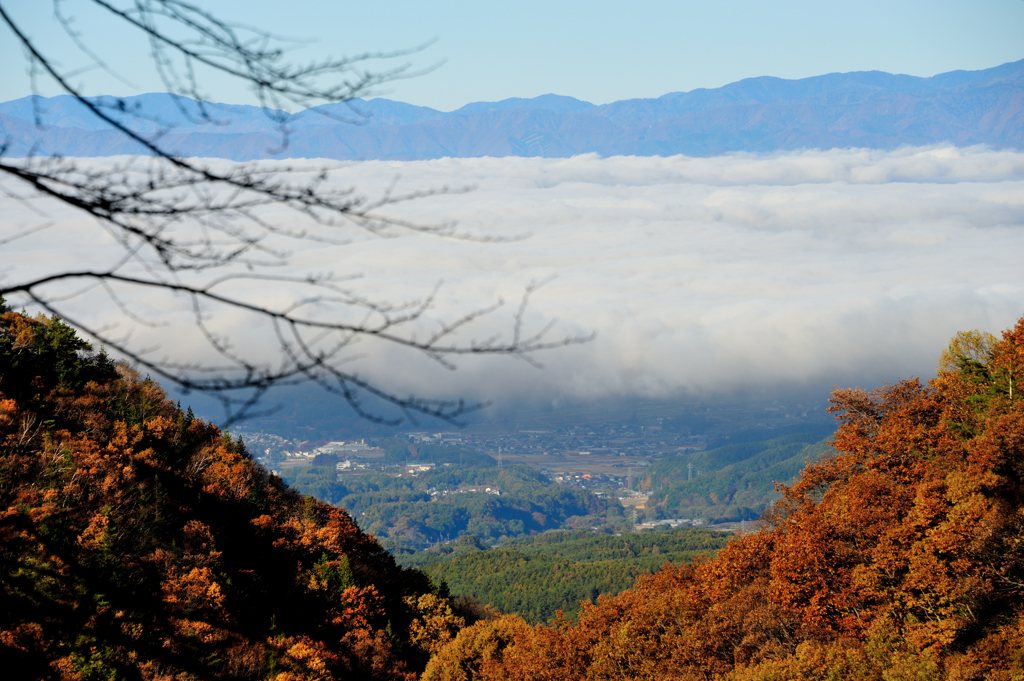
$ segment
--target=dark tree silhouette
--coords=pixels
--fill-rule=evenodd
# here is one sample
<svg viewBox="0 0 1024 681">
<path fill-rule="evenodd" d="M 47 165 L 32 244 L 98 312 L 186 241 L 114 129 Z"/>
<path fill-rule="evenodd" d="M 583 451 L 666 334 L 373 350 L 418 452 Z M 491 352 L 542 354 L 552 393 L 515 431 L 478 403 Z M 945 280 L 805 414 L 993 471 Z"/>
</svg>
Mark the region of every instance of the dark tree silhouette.
<svg viewBox="0 0 1024 681">
<path fill-rule="evenodd" d="M 8 3 L 0 1 L 0 19 L 24 50 L 34 86 L 44 77 L 81 103 L 99 123 L 133 141 L 141 151 L 134 159 L 93 162 L 54 155 L 38 144 L 26 154 L 11 152 L 10 140 L 0 147 L 0 189 L 34 207 L 41 197 L 94 217 L 120 250 L 108 265 L 89 264 L 20 277 L 18 269 L 0 276 L 0 295 L 10 303 L 34 306 L 62 318 L 115 353 L 189 392 L 209 394 L 223 405 L 226 424 L 257 414 L 267 389 L 309 381 L 343 397 L 363 418 L 395 421 L 365 402 L 379 400 L 399 408 L 397 419 L 426 415 L 453 422 L 481 404 L 400 394 L 349 369 L 353 342 L 372 339 L 426 356 L 449 369 L 460 355 L 507 355 L 533 363 L 537 351 L 584 341 L 583 337 L 550 338 L 551 325 L 533 330 L 524 328 L 524 312 L 536 285 L 528 285 L 507 333 L 474 339 L 472 325 L 504 304 L 499 300 L 447 318 L 435 308 L 437 288 L 413 300 L 375 300 L 356 293 L 344 277 L 288 274 L 288 241 L 345 243 L 347 229 L 357 228 L 381 238 L 419 232 L 442 238 L 478 239 L 451 224 L 416 223 L 388 216 L 389 206 L 449 190 L 445 188 L 401 194 L 388 191 L 374 200 L 331 184 L 332 166 L 215 162 L 180 157 L 167 137 L 174 128 L 123 98 L 89 96 L 76 81 L 80 70 L 59 64 L 19 24 Z M 84 5 L 104 13 L 116 26 L 148 37 L 151 58 L 183 117 L 192 121 L 223 125 L 229 123 L 205 97 L 197 73 L 206 69 L 247 84 L 278 132 L 281 150 L 289 144 L 289 111 L 327 103 L 350 103 L 343 120 L 358 123 L 361 115 L 354 101 L 381 84 L 415 74 L 407 60 L 421 48 L 297 64 L 287 60 L 287 43 L 266 32 L 222 20 L 199 6 L 176 0 L 82 0 Z M 219 359 L 214 362 L 194 361 L 161 347 L 143 346 L 121 327 L 97 322 L 80 311 L 87 306 L 115 306 L 133 326 L 161 324 L 159 317 L 139 312 L 130 299 L 141 290 L 188 298 L 196 328 Z M 237 348 L 233 338 L 210 322 L 227 313 L 273 327 L 280 350 L 273 362 Z M 110 70 L 79 31 L 60 0 L 54 0 L 55 19 L 92 67 Z M 245 284 L 277 284 L 294 292 L 288 303 L 273 305 L 242 294 Z M 267 216 L 273 206 L 293 211 L 307 227 Z M 8 226 L 0 246 L 29 236 L 45 225 L 14 231 Z M 34 97 L 37 130 L 44 131 L 45 114 Z"/>
</svg>

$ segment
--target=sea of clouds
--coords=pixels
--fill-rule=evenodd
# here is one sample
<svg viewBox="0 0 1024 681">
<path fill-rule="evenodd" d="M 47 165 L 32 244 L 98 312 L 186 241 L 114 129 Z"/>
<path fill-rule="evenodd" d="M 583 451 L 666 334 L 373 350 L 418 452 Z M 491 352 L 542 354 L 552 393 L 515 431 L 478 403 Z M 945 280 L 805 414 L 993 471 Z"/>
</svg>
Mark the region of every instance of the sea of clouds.
<svg viewBox="0 0 1024 681">
<path fill-rule="evenodd" d="M 931 376 L 939 354 L 955 331 L 976 328 L 999 332 L 1024 315 L 1024 153 L 973 148 L 908 148 L 895 151 L 841 150 L 702 158 L 672 157 L 476 158 L 410 162 L 373 161 L 336 166 L 330 182 L 374 197 L 395 185 L 396 192 L 472 186 L 472 190 L 419 199 L 383 209 L 389 216 L 426 225 L 454 220 L 469 240 L 394 231 L 394 238 L 376 238 L 352 229 L 345 245 L 293 243 L 286 272 L 360 275 L 346 285 L 360 295 L 393 301 L 417 298 L 442 281 L 430 319 L 419 324 L 420 338 L 444 321 L 502 298 L 507 304 L 463 331 L 462 340 L 509 337 L 520 296 L 529 282 L 546 282 L 532 298 L 524 318 L 527 333 L 555 320 L 549 339 L 595 334 L 591 342 L 537 354 L 542 370 L 508 357 L 463 357 L 453 372 L 415 352 L 370 341 L 352 347 L 349 369 L 402 393 L 541 400 L 587 397 L 664 397 L 697 391 L 855 384 L 868 387 L 916 375 Z M 0 228 L 9 233 L 45 222 L 50 228 L 3 246 L 5 283 L 47 271 L 112 261 L 116 243 L 94 222 L 38 200 L 30 205 L 0 196 Z M 138 292 L 124 294 L 133 311 L 164 326 L 148 327 L 126 318 L 101 289 L 92 289 L 66 303 L 69 316 L 94 316 L 158 355 L 178 360 L 210 357 L 201 337 L 189 328 L 187 301 Z M 237 313 L 217 312 L 210 320 L 244 354 L 273 359 L 279 346 L 268 329 Z M 301 292 L 282 284 L 236 284 L 235 294 L 282 306 Z M 282 225 L 301 226 L 302 219 L 283 208 L 264 215 Z M 330 315 L 337 310 L 323 304 L 309 308 L 311 314 Z"/>
</svg>

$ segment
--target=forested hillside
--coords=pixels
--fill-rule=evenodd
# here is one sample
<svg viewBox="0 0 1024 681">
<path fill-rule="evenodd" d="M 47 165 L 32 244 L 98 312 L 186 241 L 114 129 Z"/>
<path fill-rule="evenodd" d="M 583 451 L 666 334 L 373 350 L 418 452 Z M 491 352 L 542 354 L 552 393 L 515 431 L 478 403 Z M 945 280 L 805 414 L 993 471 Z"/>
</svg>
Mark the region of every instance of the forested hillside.
<svg viewBox="0 0 1024 681">
<path fill-rule="evenodd" d="M 401 566 L 342 510 L 290 489 L 250 458 L 243 445 L 169 402 L 158 385 L 94 352 L 58 319 L 2 311 L 0 323 L 0 662 L 26 679 L 274 679 L 278 681 L 407 678 L 442 679 L 940 679 L 1024 679 L 1024 339 L 1024 319 L 998 339 L 976 332 L 958 334 L 940 361 L 938 376 L 926 384 L 913 379 L 872 391 L 836 390 L 831 408 L 841 425 L 829 443 L 835 453 L 811 462 L 770 509 L 760 532 L 734 538 L 716 556 L 639 575 L 632 588 L 583 606 L 578 616 L 535 625 L 516 614 L 483 613 L 450 600 L 446 589 L 417 569 Z M 653 533 L 621 537 L 547 533 L 483 552 L 467 538 L 427 568 L 486 594 L 506 595 L 507 606 L 537 621 L 584 589 L 615 592 L 621 583 L 609 578 L 670 556 L 687 559 L 716 547 L 712 533 Z M 763 464 L 808 454 L 807 443 L 781 439 Z M 499 471 L 499 484 L 521 484 L 543 498 L 544 481 L 512 471 Z M 431 485 L 449 484 L 441 468 Z"/>
<path fill-rule="evenodd" d="M 830 408 L 841 424 L 831 442 L 836 454 L 808 465 L 771 510 L 768 525 L 757 533 L 736 538 L 712 560 L 690 566 L 675 566 L 638 579 L 635 588 L 585 607 L 578 621 L 533 627 L 518 616 L 506 615 L 469 626 L 430 660 L 424 679 L 772 679 L 1024 679 L 1024 395 L 1024 319 L 997 339 L 975 332 L 958 334 L 941 360 L 937 377 L 927 383 L 912 379 L 869 392 L 858 389 L 836 390 Z"/>
<path fill-rule="evenodd" d="M 557 531 L 511 540 L 489 551 L 468 536 L 450 544 L 402 558 L 404 564 L 422 567 L 437 581 L 446 583 L 453 596 L 470 598 L 503 613 L 520 615 L 530 623 L 542 623 L 554 619 L 559 609 L 569 618 L 576 617 L 582 601 L 594 601 L 602 594 L 617 594 L 632 586 L 638 576 L 655 572 L 667 563 L 683 564 L 712 555 L 726 545 L 728 533 L 686 528 L 619 535 L 601 534 L 588 531 Z"/>
<path fill-rule="evenodd" d="M 397 552 L 410 552 L 436 542 L 452 540 L 470 533 L 487 544 L 522 535 L 565 527 L 605 525 L 609 508 L 616 510 L 612 517 L 625 522 L 617 499 L 597 497 L 589 491 L 557 485 L 543 473 L 524 465 L 494 466 L 442 466 L 416 475 L 367 472 L 338 479 L 337 471 L 331 466 L 309 466 L 285 477 L 298 490 L 347 509 L 363 530 L 380 538 L 385 547 Z"/>
<path fill-rule="evenodd" d="M 167 401 L 159 385 L 91 350 L 61 320 L 0 310 L 0 660 L 5 678 L 86 680 L 99 679 L 413 679 L 435 647 L 466 622 L 450 609 L 445 594 L 420 571 L 400 567 L 376 541 L 359 530 L 344 511 L 293 491 L 251 459 L 243 445 Z"/>
<path fill-rule="evenodd" d="M 817 429 L 763 441 L 728 445 L 703 452 L 663 459 L 652 465 L 644 479 L 644 487 L 650 491 L 648 508 L 653 509 L 658 517 L 673 518 L 703 518 L 713 521 L 756 519 L 777 497 L 774 482 L 790 483 L 807 464 L 829 454 L 830 450 L 823 438 L 827 430 Z"/>
</svg>

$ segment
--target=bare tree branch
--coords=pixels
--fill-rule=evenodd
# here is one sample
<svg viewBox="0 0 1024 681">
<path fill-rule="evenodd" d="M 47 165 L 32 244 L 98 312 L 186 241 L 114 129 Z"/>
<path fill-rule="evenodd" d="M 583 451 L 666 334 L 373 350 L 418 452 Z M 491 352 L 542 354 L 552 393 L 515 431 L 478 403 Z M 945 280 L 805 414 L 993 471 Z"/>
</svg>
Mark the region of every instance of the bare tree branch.
<svg viewBox="0 0 1024 681">
<path fill-rule="evenodd" d="M 299 276 L 273 272 L 289 265 L 288 241 L 340 245 L 351 241 L 342 228 L 354 227 L 381 239 L 409 233 L 478 241 L 504 241 L 460 231 L 454 223 L 419 223 L 389 216 L 387 209 L 406 202 L 470 189 L 449 187 L 396 194 L 392 185 L 374 200 L 331 184 L 333 167 L 204 161 L 181 157 L 167 140 L 173 126 L 121 98 L 92 98 L 70 81 L 84 71 L 62 68 L 18 25 L 5 0 L 0 0 L 0 20 L 25 50 L 33 80 L 45 76 L 80 103 L 99 123 L 137 145 L 139 156 L 97 164 L 46 153 L 40 140 L 27 154 L 15 157 L 9 140 L 0 145 L 0 173 L 36 198 L 56 202 L 96 219 L 121 250 L 111 265 L 75 268 L 0 282 L 0 300 L 22 301 L 59 316 L 121 356 L 189 392 L 200 392 L 220 400 L 228 424 L 254 415 L 270 387 L 311 382 L 341 397 L 362 417 L 379 422 L 395 422 L 365 405 L 365 396 L 392 405 L 408 420 L 423 415 L 454 423 L 483 404 L 399 395 L 350 370 L 355 345 L 364 339 L 416 353 L 449 370 L 459 356 L 506 355 L 538 366 L 534 353 L 587 341 L 589 336 L 551 337 L 554 321 L 531 333 L 524 330 L 527 306 L 539 283 L 527 285 L 507 337 L 493 333 L 479 340 L 471 336 L 476 324 L 504 306 L 501 299 L 445 320 L 436 315 L 438 286 L 422 297 L 400 303 L 373 300 L 343 285 L 353 279 L 326 274 Z M 280 134 L 280 149 L 288 147 L 290 108 L 308 109 L 322 103 L 348 103 L 353 118 L 317 109 L 319 113 L 357 122 L 361 115 L 354 101 L 386 82 L 415 75 L 409 62 L 375 71 L 368 64 L 407 58 L 425 47 L 295 64 L 287 61 L 287 43 L 269 33 L 222 20 L 201 7 L 179 0 L 85 0 L 128 30 L 141 33 L 150 41 L 151 57 L 179 112 L 187 119 L 225 126 L 201 92 L 197 68 L 207 68 L 247 84 Z M 94 323 L 74 305 L 99 293 L 129 322 L 148 328 L 168 323 L 136 310 L 125 291 L 157 291 L 188 298 L 195 328 L 219 361 L 185 360 L 157 347 L 141 347 L 109 324 Z M 272 328 L 279 347 L 276 361 L 256 358 L 236 348 L 232 338 L 209 324 L 211 317 L 236 312 Z M 260 284 L 275 283 L 299 290 L 287 304 L 269 305 L 225 290 Z M 55 17 L 92 67 L 112 71 L 92 49 L 59 0 L 55 0 Z M 270 207 L 286 207 L 313 227 L 267 218 Z M 0 237 L 0 245 L 27 237 L 48 224 Z M 38 129 L 44 129 L 43 111 L 34 111 Z"/>
</svg>

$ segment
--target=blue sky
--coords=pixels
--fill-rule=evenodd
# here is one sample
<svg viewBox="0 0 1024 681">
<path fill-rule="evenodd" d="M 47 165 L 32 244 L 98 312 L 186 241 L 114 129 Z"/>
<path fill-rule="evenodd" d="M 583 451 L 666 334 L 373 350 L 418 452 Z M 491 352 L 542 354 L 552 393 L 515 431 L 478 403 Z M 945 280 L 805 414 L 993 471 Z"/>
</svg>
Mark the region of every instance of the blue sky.
<svg viewBox="0 0 1024 681">
<path fill-rule="evenodd" d="M 721 85 L 747 77 L 763 75 L 797 78 L 837 71 L 879 70 L 925 76 L 956 69 L 981 69 L 1024 58 L 1024 3 L 1020 0 L 933 1 L 874 1 L 831 3 L 803 0 L 691 2 L 653 0 L 568 2 L 524 0 L 514 3 L 457 0 L 365 2 L 355 3 L 324 0 L 290 0 L 286 3 L 221 0 L 200 3 L 214 13 L 291 37 L 312 39 L 294 53 L 299 59 L 410 47 L 436 38 L 436 42 L 411 60 L 419 67 L 442 64 L 428 74 L 381 88 L 379 95 L 449 111 L 471 101 L 533 96 L 553 92 L 599 103 Z M 63 0 L 64 11 L 76 17 L 84 41 L 112 65 L 127 84 L 95 70 L 75 77 L 91 93 L 132 94 L 163 89 L 146 57 L 146 42 L 117 28 L 86 0 Z M 85 60 L 53 21 L 53 4 L 39 0 L 16 0 L 3 5 L 27 31 L 66 66 L 80 65 Z M 203 80 L 212 99 L 236 103 L 252 101 L 243 87 L 207 73 Z M 24 67 L 7 68 L 0 84 L 0 101 L 18 98 L 32 92 Z M 0 41 L 0 59 L 7 66 L 25 63 L 11 33 L 4 27 Z M 45 94 L 57 93 L 44 81 L 39 89 Z"/>
</svg>

